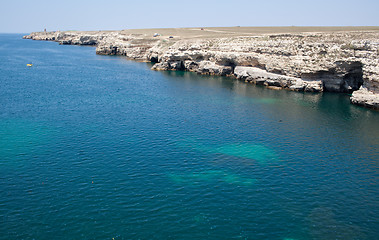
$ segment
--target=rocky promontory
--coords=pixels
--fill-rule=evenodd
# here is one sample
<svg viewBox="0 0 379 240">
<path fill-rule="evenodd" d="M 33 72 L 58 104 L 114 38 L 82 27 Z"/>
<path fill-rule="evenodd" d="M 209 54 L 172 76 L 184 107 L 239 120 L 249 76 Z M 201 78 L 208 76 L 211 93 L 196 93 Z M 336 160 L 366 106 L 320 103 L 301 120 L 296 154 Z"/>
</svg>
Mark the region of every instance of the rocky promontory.
<svg viewBox="0 0 379 240">
<path fill-rule="evenodd" d="M 308 28 L 304 27 L 260 28 L 235 27 L 233 28 L 214 28 L 204 29 L 200 28 L 172 29 L 149 29 L 114 31 L 103 31 L 81 32 L 77 31 L 55 32 L 35 32 L 23 38 L 38 40 L 55 41 L 61 44 L 96 46 L 96 53 L 104 55 L 120 55 L 138 61 L 147 61 L 155 63 L 152 70 L 181 70 L 214 75 L 230 76 L 250 83 L 262 85 L 275 89 L 286 89 L 295 91 L 316 92 L 330 92 L 351 93 L 351 103 L 379 110 L 379 27 L 342 27 Z"/>
</svg>

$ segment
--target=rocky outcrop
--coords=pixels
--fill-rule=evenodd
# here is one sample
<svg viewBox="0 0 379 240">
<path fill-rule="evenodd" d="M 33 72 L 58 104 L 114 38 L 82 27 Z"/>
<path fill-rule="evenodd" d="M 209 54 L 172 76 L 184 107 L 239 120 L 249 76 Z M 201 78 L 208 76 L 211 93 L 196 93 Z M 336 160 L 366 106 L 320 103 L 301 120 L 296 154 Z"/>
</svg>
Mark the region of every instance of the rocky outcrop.
<svg viewBox="0 0 379 240">
<path fill-rule="evenodd" d="M 375 109 L 379 109 L 379 94 L 375 94 L 374 92 L 368 90 L 367 88 L 362 87 L 358 90 L 353 92 L 352 97 L 351 95 L 350 101 L 354 104 L 360 105 L 366 107 Z"/>
<path fill-rule="evenodd" d="M 333 66 L 327 70 L 323 70 L 310 73 L 306 73 L 301 75 L 303 79 L 321 80 L 323 84 L 324 91 L 333 92 L 343 92 L 350 93 L 358 89 L 363 83 L 363 76 L 362 63 L 359 61 L 354 61 L 346 60 L 344 61 L 335 61 Z"/>
<path fill-rule="evenodd" d="M 55 41 L 63 45 L 86 45 L 95 46 L 101 41 L 107 37 L 111 33 L 99 32 L 86 32 L 84 35 L 83 32 L 71 31 L 63 32 L 58 31 L 54 32 L 35 32 L 30 34 L 23 37 L 25 39 L 29 39 L 45 41 Z"/>
<path fill-rule="evenodd" d="M 259 85 L 272 86 L 280 88 L 284 88 L 296 91 L 319 92 L 323 90 L 321 81 L 305 81 L 300 78 L 292 77 L 287 76 L 273 73 L 270 73 L 265 70 L 254 67 L 241 67 L 239 66 L 235 68 L 234 73 L 237 79 L 243 80 Z"/>
<path fill-rule="evenodd" d="M 310 33 L 284 34 L 269 34 L 236 36 L 219 38 L 213 37 L 202 38 L 196 37 L 188 38 L 156 36 L 145 34 L 121 31 L 103 32 L 59 32 L 51 32 L 33 33 L 23 38 L 38 40 L 56 41 L 61 44 L 90 45 L 96 46 L 96 53 L 106 55 L 119 55 L 139 61 L 149 61 L 155 63 L 152 70 L 181 70 L 195 72 L 201 74 L 230 76 L 242 81 L 266 86 L 271 88 L 310 92 L 331 92 L 352 93 L 351 102 L 362 106 L 379 109 L 379 31 L 351 32 L 344 31 L 338 32 Z"/>
</svg>

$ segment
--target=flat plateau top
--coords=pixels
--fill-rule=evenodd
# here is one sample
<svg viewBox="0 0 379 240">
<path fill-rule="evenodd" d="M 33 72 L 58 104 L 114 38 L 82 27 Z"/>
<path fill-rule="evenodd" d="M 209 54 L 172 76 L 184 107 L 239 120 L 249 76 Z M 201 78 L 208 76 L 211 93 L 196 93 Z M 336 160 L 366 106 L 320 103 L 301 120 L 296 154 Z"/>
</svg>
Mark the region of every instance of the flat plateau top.
<svg viewBox="0 0 379 240">
<path fill-rule="evenodd" d="M 222 37 L 245 36 L 268 34 L 291 33 L 318 32 L 330 32 L 353 31 L 379 31 L 379 26 L 337 27 L 289 27 L 217 27 L 203 28 L 199 27 L 195 28 L 171 28 L 149 29 L 129 29 L 120 31 L 124 34 L 151 35 L 157 33 L 163 36 L 175 36 L 181 38 L 211 38 Z"/>
</svg>

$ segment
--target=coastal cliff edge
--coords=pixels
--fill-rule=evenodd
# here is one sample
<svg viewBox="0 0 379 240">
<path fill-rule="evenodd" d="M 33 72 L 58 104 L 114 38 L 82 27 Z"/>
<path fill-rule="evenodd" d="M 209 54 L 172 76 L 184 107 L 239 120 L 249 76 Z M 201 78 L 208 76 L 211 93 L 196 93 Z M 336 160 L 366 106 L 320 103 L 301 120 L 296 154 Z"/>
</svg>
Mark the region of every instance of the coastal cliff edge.
<svg viewBox="0 0 379 240">
<path fill-rule="evenodd" d="M 103 55 L 119 55 L 138 61 L 154 62 L 153 70 L 181 70 L 213 75 L 231 76 L 243 81 L 266 86 L 273 89 L 286 89 L 295 91 L 316 92 L 330 92 L 351 93 L 350 99 L 351 103 L 374 109 L 379 109 L 379 27 L 355 27 L 345 28 L 341 27 L 309 28 L 302 27 L 264 28 L 236 27 L 232 28 L 216 28 L 202 29 L 198 28 L 164 29 L 150 29 L 111 31 L 95 31 L 35 32 L 22 37 L 26 39 L 53 41 L 69 45 L 83 45 L 96 46 L 96 53 Z"/>
</svg>

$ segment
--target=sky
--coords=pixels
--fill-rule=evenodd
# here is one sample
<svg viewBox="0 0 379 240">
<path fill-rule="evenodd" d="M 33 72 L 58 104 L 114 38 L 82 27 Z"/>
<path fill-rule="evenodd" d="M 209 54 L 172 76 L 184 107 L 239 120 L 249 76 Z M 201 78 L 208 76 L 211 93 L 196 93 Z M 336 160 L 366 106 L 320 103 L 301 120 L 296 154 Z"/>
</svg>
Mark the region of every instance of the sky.
<svg viewBox="0 0 379 240">
<path fill-rule="evenodd" d="M 7 33 L 27 33 L 35 31 L 41 31 L 45 28 L 49 31 L 62 30 L 114 30 L 148 28 L 197 27 L 259 26 L 379 26 L 379 0 L 323 0 L 319 1 L 299 0 L 208 0 L 189 0 L 185 1 L 171 0 L 72 0 L 57 1 L 53 0 L 0 0 L 0 32 Z"/>
</svg>

